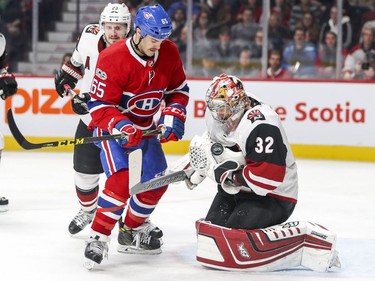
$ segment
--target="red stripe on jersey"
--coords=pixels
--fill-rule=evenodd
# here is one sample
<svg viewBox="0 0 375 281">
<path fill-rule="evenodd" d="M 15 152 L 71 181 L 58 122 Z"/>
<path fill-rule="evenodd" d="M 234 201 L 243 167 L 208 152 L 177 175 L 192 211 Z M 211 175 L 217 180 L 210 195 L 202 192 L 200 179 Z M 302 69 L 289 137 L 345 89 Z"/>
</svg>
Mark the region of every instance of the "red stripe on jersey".
<svg viewBox="0 0 375 281">
<path fill-rule="evenodd" d="M 251 177 L 248 170 L 246 172 L 246 167 L 243 172 L 244 178 L 250 188 L 251 188 L 251 185 L 255 185 L 260 188 L 271 191 L 277 188 L 276 186 L 268 185 L 255 180 L 252 178 Z"/>
<path fill-rule="evenodd" d="M 281 183 L 284 179 L 286 172 L 286 167 L 266 162 L 251 162 L 246 165 L 245 169 L 250 171 L 251 173 L 252 174 L 258 177 L 265 178 L 263 179 L 279 182 Z"/>
</svg>

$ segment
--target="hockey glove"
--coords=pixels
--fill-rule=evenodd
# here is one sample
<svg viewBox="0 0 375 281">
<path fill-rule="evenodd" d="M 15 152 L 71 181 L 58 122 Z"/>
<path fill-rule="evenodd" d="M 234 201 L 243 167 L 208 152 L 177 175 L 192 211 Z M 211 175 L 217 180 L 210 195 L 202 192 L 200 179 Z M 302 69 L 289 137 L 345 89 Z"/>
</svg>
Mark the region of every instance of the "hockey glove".
<svg viewBox="0 0 375 281">
<path fill-rule="evenodd" d="M 5 100 L 8 97 L 13 95 L 17 92 L 17 88 L 18 86 L 14 76 L 12 73 L 4 72 L 5 73 L 0 73 L 0 95 L 1 99 Z"/>
<path fill-rule="evenodd" d="M 126 136 L 124 138 L 115 140 L 119 143 L 120 146 L 125 147 L 130 147 L 139 146 L 142 140 L 142 131 L 136 128 L 133 123 L 129 120 L 122 120 L 118 122 L 112 128 L 110 125 L 110 130 L 111 134 L 117 134 L 122 133 Z"/>
<path fill-rule="evenodd" d="M 80 67 L 77 67 L 71 64 L 71 62 L 67 62 L 69 63 L 64 64 L 60 70 L 58 72 L 55 77 L 55 88 L 60 97 L 64 97 L 66 94 L 66 90 L 64 86 L 65 84 L 69 85 L 71 89 L 74 89 L 79 79 L 82 79 L 82 73 Z"/>
<path fill-rule="evenodd" d="M 186 179 L 185 178 L 185 183 L 188 189 L 192 190 L 193 189 L 203 181 L 206 177 L 205 173 L 203 172 L 197 171 L 195 170 L 191 176 Z"/>
<path fill-rule="evenodd" d="M 207 175 L 209 177 L 213 180 L 220 184 L 224 191 L 230 194 L 236 194 L 240 191 L 241 187 L 242 186 L 237 186 L 233 181 L 232 176 L 233 172 L 237 171 L 241 169 L 240 164 L 236 161 L 230 160 L 226 160 L 218 164 L 212 165 L 211 166 Z"/>
<path fill-rule="evenodd" d="M 170 141 L 177 141 L 183 138 L 186 116 L 186 108 L 178 104 L 171 104 L 166 107 L 162 112 L 158 124 L 157 128 L 164 130 L 164 134 L 160 142 L 163 143 Z"/>
<path fill-rule="evenodd" d="M 74 95 L 74 96 L 71 101 L 73 111 L 77 114 L 79 115 L 83 115 L 88 113 L 89 112 L 88 110 L 87 103 L 90 99 L 91 98 L 89 93 L 79 93 L 81 94 Z"/>
</svg>

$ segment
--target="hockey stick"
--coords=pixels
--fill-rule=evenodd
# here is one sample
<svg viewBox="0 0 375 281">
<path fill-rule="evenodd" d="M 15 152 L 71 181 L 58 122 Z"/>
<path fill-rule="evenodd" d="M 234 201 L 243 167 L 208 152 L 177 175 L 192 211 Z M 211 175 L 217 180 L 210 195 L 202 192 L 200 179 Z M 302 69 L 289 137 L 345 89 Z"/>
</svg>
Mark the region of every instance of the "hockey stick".
<svg viewBox="0 0 375 281">
<path fill-rule="evenodd" d="M 193 174 L 194 170 L 191 168 L 187 169 L 181 171 L 173 172 L 169 174 L 155 178 L 146 182 L 139 182 L 130 188 L 130 195 L 132 195 L 151 190 L 156 189 L 169 184 L 177 182 L 183 181 L 188 178 Z"/>
<path fill-rule="evenodd" d="M 87 137 L 74 139 L 70 139 L 55 141 L 40 143 L 32 143 L 27 140 L 22 134 L 18 128 L 15 122 L 13 114 L 10 108 L 7 112 L 8 123 L 10 130 L 18 144 L 24 149 L 26 150 L 39 149 L 45 147 L 58 147 L 72 145 L 77 145 L 88 144 L 96 142 L 108 140 L 123 139 L 127 138 L 127 134 L 122 134 L 108 135 L 96 137 Z M 163 133 L 162 130 L 156 129 L 149 130 L 143 131 L 143 136 L 157 135 Z"/>
</svg>

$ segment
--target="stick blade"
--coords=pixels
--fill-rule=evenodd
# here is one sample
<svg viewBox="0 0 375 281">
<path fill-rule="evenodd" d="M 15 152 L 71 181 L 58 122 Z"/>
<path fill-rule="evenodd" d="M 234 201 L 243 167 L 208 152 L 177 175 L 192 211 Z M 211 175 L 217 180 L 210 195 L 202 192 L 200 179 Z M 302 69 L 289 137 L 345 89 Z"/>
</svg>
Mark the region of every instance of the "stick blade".
<svg viewBox="0 0 375 281">
<path fill-rule="evenodd" d="M 140 182 L 141 181 L 142 165 L 142 150 L 140 149 L 136 149 L 129 154 L 129 186 L 130 188 L 134 186 Z"/>
<path fill-rule="evenodd" d="M 191 167 L 188 169 L 179 171 L 168 174 L 163 176 L 157 177 L 146 182 L 139 182 L 131 187 L 130 190 L 130 194 L 132 195 L 155 189 L 174 183 L 178 182 L 183 181 L 189 177 L 191 176 L 194 171 Z"/>
<path fill-rule="evenodd" d="M 19 145 L 23 148 L 27 150 L 39 148 L 40 147 L 34 147 L 32 143 L 28 142 L 19 130 L 15 122 L 12 110 L 10 109 L 8 109 L 7 113 L 7 117 L 9 128 L 13 136 Z"/>
</svg>

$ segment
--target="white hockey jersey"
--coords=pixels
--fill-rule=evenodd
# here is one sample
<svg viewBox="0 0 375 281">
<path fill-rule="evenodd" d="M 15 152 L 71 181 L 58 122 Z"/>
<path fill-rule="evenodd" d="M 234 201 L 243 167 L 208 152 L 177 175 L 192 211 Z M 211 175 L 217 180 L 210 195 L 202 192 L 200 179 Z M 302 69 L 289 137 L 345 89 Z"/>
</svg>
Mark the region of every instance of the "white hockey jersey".
<svg viewBox="0 0 375 281">
<path fill-rule="evenodd" d="M 214 120 L 208 109 L 206 113 L 206 119 L 209 137 L 214 141 L 220 143 L 224 146 L 229 147 L 235 146 L 240 149 L 246 161 L 246 165 L 243 170 L 242 175 L 248 187 L 257 194 L 263 196 L 271 196 L 279 199 L 297 203 L 298 187 L 297 166 L 279 117 L 276 112 L 256 98 L 248 94 L 252 98 L 260 103 L 255 103 L 252 108 L 245 112 L 235 131 L 228 133 L 225 125 Z M 244 187 L 240 190 L 245 191 L 249 189 Z"/>
<path fill-rule="evenodd" d="M 84 74 L 83 78 L 81 82 L 80 91 L 82 93 L 89 93 L 91 89 L 91 85 L 95 72 L 95 70 L 99 54 L 106 46 L 103 36 L 104 32 L 100 28 L 99 24 L 88 24 L 83 30 L 77 42 L 76 47 L 72 55 L 71 60 L 74 66 L 83 65 L 84 69 Z M 81 115 L 82 120 L 87 126 L 91 120 L 90 114 Z"/>
</svg>

